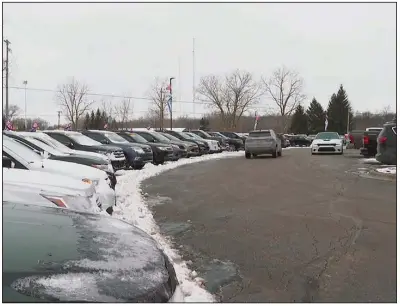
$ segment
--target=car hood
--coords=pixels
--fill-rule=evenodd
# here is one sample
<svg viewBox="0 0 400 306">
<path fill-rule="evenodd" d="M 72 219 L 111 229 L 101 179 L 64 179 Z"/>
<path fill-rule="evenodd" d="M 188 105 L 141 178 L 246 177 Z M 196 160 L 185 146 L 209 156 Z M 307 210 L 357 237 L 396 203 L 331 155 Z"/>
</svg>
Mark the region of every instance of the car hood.
<svg viewBox="0 0 400 306">
<path fill-rule="evenodd" d="M 324 144 L 324 143 L 327 144 L 331 144 L 333 143 L 338 144 L 342 144 L 343 141 L 340 139 L 314 139 L 312 142 L 313 145 Z"/>
<path fill-rule="evenodd" d="M 99 158 L 105 161 L 106 162 L 108 162 L 109 159 L 105 156 L 99 153 L 92 152 L 86 151 L 72 150 L 71 148 L 71 154 L 76 155 L 88 156 L 89 157 Z"/>
<path fill-rule="evenodd" d="M 93 151 L 107 151 L 105 152 L 120 151 L 121 149 L 121 147 L 113 145 L 97 145 L 95 146 L 91 146 L 89 147 L 93 149 Z"/>
<path fill-rule="evenodd" d="M 135 143 L 127 142 L 129 143 L 125 143 L 117 144 L 122 148 L 138 147 L 141 148 L 149 148 L 150 146 L 146 144 Z"/>
<path fill-rule="evenodd" d="M 3 186 L 5 189 L 5 185 L 20 186 L 21 189 L 28 188 L 31 190 L 43 190 L 56 193 L 62 193 L 68 195 L 80 195 L 89 196 L 93 194 L 94 188 L 92 185 L 85 183 L 80 180 L 67 176 L 45 172 L 28 170 L 3 168 Z"/>
<path fill-rule="evenodd" d="M 80 179 L 87 178 L 91 180 L 96 180 L 105 179 L 109 176 L 103 171 L 93 167 L 73 163 L 47 159 L 42 159 L 42 161 L 33 162 L 29 164 L 30 170 L 34 170 L 58 174 Z"/>
<path fill-rule="evenodd" d="M 7 221 L 3 226 L 3 301 L 7 301 L 9 296 L 4 291 L 5 286 L 20 295 L 16 298 L 10 297 L 12 302 L 22 301 L 27 296 L 51 302 L 65 301 L 74 302 L 165 302 L 171 297 L 176 285 L 176 276 L 165 256 L 151 236 L 131 225 L 115 218 L 57 208 L 9 203 L 4 202 L 3 207 L 3 215 Z"/>
<path fill-rule="evenodd" d="M 148 145 L 150 145 L 152 147 L 171 147 L 171 145 L 163 143 L 150 143 L 149 141 Z"/>
</svg>

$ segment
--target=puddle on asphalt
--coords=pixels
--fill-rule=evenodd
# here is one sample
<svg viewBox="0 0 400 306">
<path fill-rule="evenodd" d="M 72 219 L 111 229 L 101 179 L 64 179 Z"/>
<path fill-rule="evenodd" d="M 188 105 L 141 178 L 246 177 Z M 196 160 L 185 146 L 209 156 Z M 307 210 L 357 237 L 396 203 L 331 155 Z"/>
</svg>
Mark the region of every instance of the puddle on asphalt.
<svg viewBox="0 0 400 306">
<path fill-rule="evenodd" d="M 147 195 L 146 200 L 147 205 L 150 207 L 152 207 L 166 204 L 171 203 L 172 199 L 170 197 L 162 196 L 151 196 Z"/>
<path fill-rule="evenodd" d="M 205 286 L 207 290 L 213 294 L 217 293 L 221 287 L 225 286 L 236 280 L 240 280 L 239 272 L 237 266 L 231 262 L 227 261 L 222 261 L 214 259 L 210 263 L 206 264 L 201 267 L 202 271 L 198 275 L 205 280 Z"/>
<path fill-rule="evenodd" d="M 159 224 L 160 229 L 163 234 L 171 236 L 175 236 L 187 231 L 191 229 L 192 225 L 188 223 L 174 222 L 163 222 Z"/>
</svg>

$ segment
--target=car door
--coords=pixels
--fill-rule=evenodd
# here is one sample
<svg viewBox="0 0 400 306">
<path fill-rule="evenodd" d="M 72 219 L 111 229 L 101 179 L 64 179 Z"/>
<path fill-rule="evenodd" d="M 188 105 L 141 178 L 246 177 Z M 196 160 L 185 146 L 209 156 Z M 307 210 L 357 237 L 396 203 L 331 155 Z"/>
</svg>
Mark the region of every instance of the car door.
<svg viewBox="0 0 400 306">
<path fill-rule="evenodd" d="M 151 134 L 143 132 L 137 131 L 135 131 L 135 133 L 141 136 L 147 140 L 148 141 L 153 143 L 158 142 Z"/>
</svg>

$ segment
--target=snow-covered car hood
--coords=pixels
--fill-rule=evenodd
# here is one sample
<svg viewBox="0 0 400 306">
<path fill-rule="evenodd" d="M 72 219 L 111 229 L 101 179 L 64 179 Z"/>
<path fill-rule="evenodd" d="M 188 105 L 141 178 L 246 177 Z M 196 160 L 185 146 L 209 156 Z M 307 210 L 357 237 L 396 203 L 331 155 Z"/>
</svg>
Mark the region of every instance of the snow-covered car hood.
<svg viewBox="0 0 400 306">
<path fill-rule="evenodd" d="M 321 139 L 314 139 L 312 143 L 312 145 L 325 144 L 340 144 L 338 145 L 342 144 L 342 140 L 340 139 L 325 139 L 327 140 Z"/>
<path fill-rule="evenodd" d="M 59 161 L 55 160 L 44 159 L 40 161 L 33 162 L 29 164 L 30 169 L 40 171 L 53 173 L 60 174 L 80 179 L 86 178 L 92 180 L 97 180 L 104 179 L 108 178 L 107 173 L 103 171 L 96 168 L 79 164 L 68 162 Z"/>
<path fill-rule="evenodd" d="M 11 203 L 3 206 L 3 216 L 9 221 L 3 225 L 3 248 L 8 250 L 3 252 L 4 274 L 12 276 L 9 287 L 24 297 L 13 294 L 6 295 L 3 287 L 3 301 L 19 302 L 18 298 L 26 302 L 27 298 L 56 302 L 60 301 L 71 302 L 166 302 L 173 296 L 177 283 L 175 272 L 171 265 L 152 237 L 136 227 L 117 219 L 96 214 L 79 213 L 74 211 L 29 205 L 25 206 Z M 31 251 L 18 256 L 14 254 L 23 247 Z M 52 238 L 47 233 L 57 229 L 57 234 Z M 26 239 L 26 231 L 30 231 L 30 240 Z M 19 221 L 23 220 L 25 225 L 22 229 Z M 47 244 L 40 241 L 46 236 Z"/>
<path fill-rule="evenodd" d="M 83 182 L 78 179 L 63 175 L 48 172 L 29 170 L 3 168 L 3 189 L 7 185 L 18 186 L 32 190 L 37 190 L 35 191 L 43 190 L 55 193 L 60 193 L 73 196 L 77 195 L 86 196 L 91 196 L 95 191 L 94 185 Z"/>
<path fill-rule="evenodd" d="M 100 158 L 108 162 L 109 160 L 110 162 L 110 158 L 102 154 L 98 153 L 85 151 L 77 150 L 72 150 L 71 148 L 71 152 L 72 154 L 83 155 L 87 156 Z"/>
</svg>

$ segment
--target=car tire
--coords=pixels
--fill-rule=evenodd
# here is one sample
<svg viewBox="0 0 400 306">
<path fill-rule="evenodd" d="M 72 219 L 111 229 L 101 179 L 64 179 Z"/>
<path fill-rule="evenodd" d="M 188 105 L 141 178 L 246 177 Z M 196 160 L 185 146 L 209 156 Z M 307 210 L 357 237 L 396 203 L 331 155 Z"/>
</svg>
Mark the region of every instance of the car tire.
<svg viewBox="0 0 400 306">
<path fill-rule="evenodd" d="M 245 152 L 245 157 L 246 159 L 250 159 L 251 158 L 251 154 L 249 152 Z"/>
<path fill-rule="evenodd" d="M 278 154 L 277 148 L 276 148 L 274 153 L 272 155 L 273 158 L 277 158 Z"/>
<path fill-rule="evenodd" d="M 278 153 L 278 156 L 281 157 L 282 157 L 282 151 L 281 149 Z"/>
<path fill-rule="evenodd" d="M 256 154 L 252 154 L 252 155 L 255 159 L 258 155 Z"/>
</svg>

